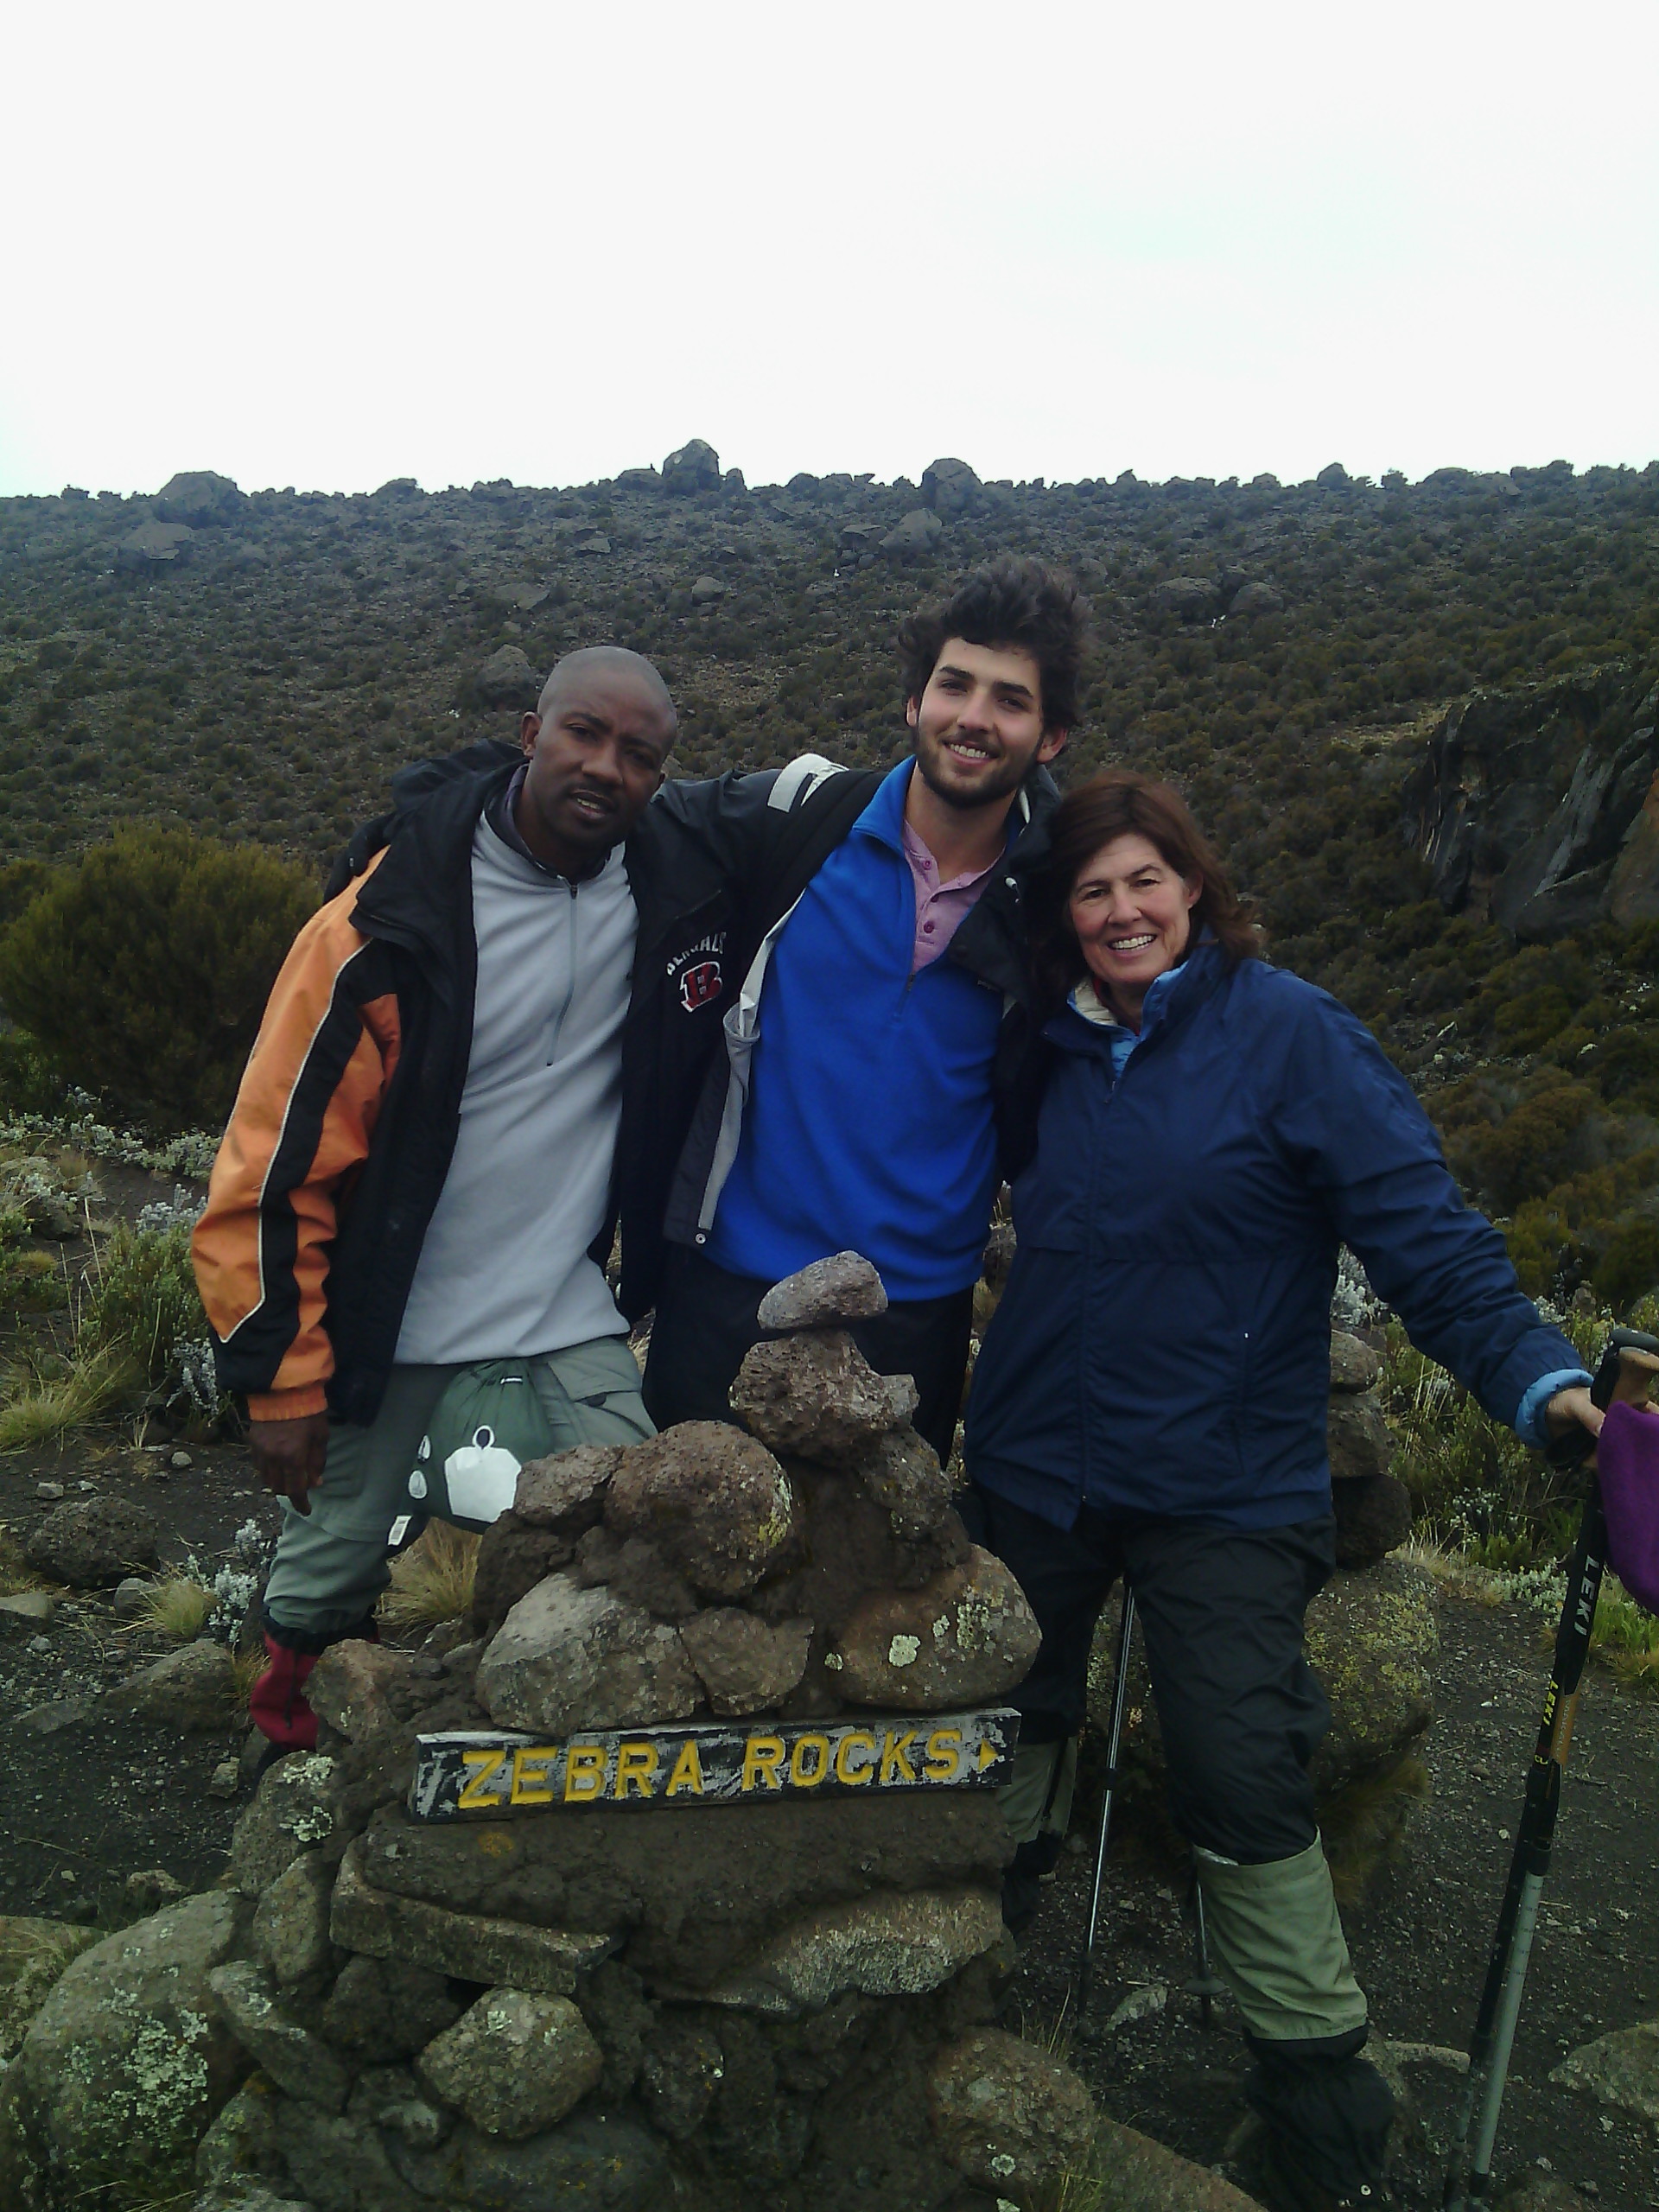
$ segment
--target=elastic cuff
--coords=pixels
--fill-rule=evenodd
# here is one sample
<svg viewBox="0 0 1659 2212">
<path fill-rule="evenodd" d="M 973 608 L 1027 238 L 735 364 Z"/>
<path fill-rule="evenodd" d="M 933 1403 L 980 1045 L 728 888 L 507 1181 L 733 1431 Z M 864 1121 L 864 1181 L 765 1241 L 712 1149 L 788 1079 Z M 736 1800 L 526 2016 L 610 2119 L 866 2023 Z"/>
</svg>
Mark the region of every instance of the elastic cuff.
<svg viewBox="0 0 1659 2212">
<path fill-rule="evenodd" d="M 319 1382 L 284 1390 L 264 1393 L 247 1393 L 246 1404 L 250 1421 L 270 1421 L 304 1418 L 327 1413 L 327 1408 L 326 1383 Z"/>
</svg>

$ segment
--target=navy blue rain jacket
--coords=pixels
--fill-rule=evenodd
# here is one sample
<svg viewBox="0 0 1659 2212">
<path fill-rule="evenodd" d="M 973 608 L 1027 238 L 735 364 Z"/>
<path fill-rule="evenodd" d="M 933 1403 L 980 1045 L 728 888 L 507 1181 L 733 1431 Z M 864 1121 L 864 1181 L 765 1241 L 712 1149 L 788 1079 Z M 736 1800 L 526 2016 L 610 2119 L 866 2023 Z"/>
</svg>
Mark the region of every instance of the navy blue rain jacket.
<svg viewBox="0 0 1659 2212">
<path fill-rule="evenodd" d="M 1084 1504 L 1109 1512 L 1201 1517 L 1244 1528 L 1282 1525 L 1328 1510 L 1329 1311 L 1339 1243 L 1347 1243 L 1421 1351 L 1449 1369 L 1496 1420 L 1510 1425 L 1529 1385 L 1580 1357 L 1520 1292 L 1499 1234 L 1461 1200 L 1422 1108 L 1363 1025 L 1328 994 L 1255 959 L 1229 969 L 1213 942 L 1188 958 L 1116 1082 L 1107 1033 L 1068 1007 L 1046 1027 L 1049 1066 L 1033 1159 L 1014 1185 L 1018 1256 L 976 1363 L 963 1447 L 976 1482 L 1065 1529 Z"/>
</svg>

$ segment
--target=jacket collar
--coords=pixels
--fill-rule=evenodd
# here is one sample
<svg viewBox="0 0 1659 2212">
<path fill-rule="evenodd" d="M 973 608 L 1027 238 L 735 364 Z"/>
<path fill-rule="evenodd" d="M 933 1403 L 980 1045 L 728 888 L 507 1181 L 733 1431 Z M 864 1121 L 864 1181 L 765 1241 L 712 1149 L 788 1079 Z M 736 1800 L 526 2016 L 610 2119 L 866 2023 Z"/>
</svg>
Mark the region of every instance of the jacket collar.
<svg viewBox="0 0 1659 2212">
<path fill-rule="evenodd" d="M 1206 936 L 1179 966 L 1154 979 L 1147 994 L 1142 1027 L 1136 1039 L 1137 1049 L 1186 1022 L 1199 1005 L 1224 981 L 1227 971 L 1222 949 L 1214 938 Z M 1070 1001 L 1044 1026 L 1044 1034 L 1052 1042 L 1075 1052 L 1107 1049 L 1112 1036 L 1123 1029 L 1100 1000 L 1094 1001 L 1100 1013 L 1085 1012 Z"/>
<path fill-rule="evenodd" d="M 1046 768 L 1038 765 L 1029 772 L 1018 790 L 1007 815 L 1003 859 L 1023 868 L 1030 868 L 1047 849 L 1047 822 L 1058 801 L 1058 791 Z M 916 762 L 913 755 L 899 763 L 883 778 L 872 799 L 853 824 L 851 834 L 868 836 L 904 856 L 903 833 L 905 808 Z"/>
</svg>

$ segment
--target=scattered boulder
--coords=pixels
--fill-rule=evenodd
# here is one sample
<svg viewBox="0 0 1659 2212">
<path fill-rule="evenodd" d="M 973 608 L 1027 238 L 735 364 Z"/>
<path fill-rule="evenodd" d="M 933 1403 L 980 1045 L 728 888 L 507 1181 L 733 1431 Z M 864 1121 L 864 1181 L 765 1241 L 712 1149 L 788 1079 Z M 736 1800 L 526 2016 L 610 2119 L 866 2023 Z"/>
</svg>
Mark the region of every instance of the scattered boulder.
<svg viewBox="0 0 1659 2212">
<path fill-rule="evenodd" d="M 571 549 L 576 556 L 604 556 L 611 554 L 613 548 L 608 535 L 595 531 L 583 536 L 575 541 Z"/>
<path fill-rule="evenodd" d="M 34 1590 L 0 1595 L 0 1637 L 31 1637 L 51 1624 L 56 1611 L 56 1599 L 50 1592 Z"/>
<path fill-rule="evenodd" d="M 189 1733 L 223 1733 L 237 1713 L 238 1692 L 232 1657 L 227 1647 L 205 1637 L 164 1656 L 106 1694 L 104 1707 Z"/>
<path fill-rule="evenodd" d="M 583 1588 L 571 1574 L 562 1572 L 550 1575 L 516 1604 L 488 1646 L 478 1669 L 476 1694 L 499 1726 L 523 1728 L 559 1738 L 582 1728 L 649 1726 L 689 1716 L 700 1702 L 700 1687 L 677 1630 L 601 1586 Z"/>
<path fill-rule="evenodd" d="M 790 1332 L 812 1328 L 835 1328 L 886 1312 L 888 1298 L 874 1266 L 857 1252 L 842 1251 L 815 1262 L 773 1285 L 760 1301 L 758 1315 L 759 1327 L 767 1332 Z"/>
<path fill-rule="evenodd" d="M 972 467 L 957 458 L 936 459 L 922 474 L 920 487 L 925 505 L 944 521 L 976 511 L 982 503 L 982 493 L 981 480 Z"/>
<path fill-rule="evenodd" d="M 942 537 L 944 526 L 939 516 L 925 507 L 909 512 L 899 524 L 880 538 L 877 550 L 890 563 L 901 564 L 930 556 Z"/>
<path fill-rule="evenodd" d="M 38 2012 L 5 2078 L 12 2126 L 0 2158 L 0 2202 L 22 2207 L 91 2201 L 97 2191 L 122 2204 L 170 2199 L 187 2188 L 197 2143 L 246 2067 L 239 2045 L 222 2023 L 208 1978 L 238 1945 L 246 1908 L 223 1891 L 193 1897 L 83 1952 L 65 1968 Z"/>
<path fill-rule="evenodd" d="M 492 654 L 479 668 L 473 680 L 473 694 L 482 707 L 493 709 L 510 709 L 519 713 L 536 710 L 542 687 L 542 678 L 521 648 L 508 644 Z"/>
<path fill-rule="evenodd" d="M 408 1681 L 412 1665 L 410 1654 L 361 1639 L 352 1639 L 331 1646 L 321 1655 L 306 1683 L 306 1698 L 321 1719 L 356 1745 L 365 1745 L 371 1738 L 390 1732 L 397 1725 L 388 1694 Z"/>
<path fill-rule="evenodd" d="M 416 2192 L 421 2212 L 429 2212 L 434 2202 L 498 2212 L 558 2212 L 588 2203 L 607 2212 L 651 2212 L 676 2200 L 666 2144 L 637 2120 L 621 2114 L 580 2113 L 560 2126 L 518 2142 L 463 2125 L 437 2150 L 423 2150 L 391 2139 L 391 2157 L 397 2171 Z"/>
<path fill-rule="evenodd" d="M 622 1447 L 589 1445 L 524 1463 L 519 1473 L 512 1510 L 528 1527 L 574 1537 L 594 1524 L 602 1517 L 604 1494 L 623 1456 Z"/>
<path fill-rule="evenodd" d="M 0 1916 L 0 2069 L 10 2063 L 20 2047 L 29 2024 L 62 1972 L 79 1954 L 101 1940 L 98 1931 L 47 1918 Z"/>
<path fill-rule="evenodd" d="M 144 523 L 118 540 L 114 551 L 118 569 L 132 570 L 179 564 L 188 558 L 194 544 L 195 532 L 187 525 L 160 522 Z"/>
<path fill-rule="evenodd" d="M 818 2012 L 848 1990 L 871 1996 L 915 1995 L 933 1990 L 1001 1942 L 1003 1931 L 999 1898 L 988 1890 L 887 1891 L 817 1910 L 791 1926 L 703 1996 L 703 2002 L 788 2018 Z"/>
<path fill-rule="evenodd" d="M 1154 613 L 1173 616 L 1185 624 L 1212 620 L 1220 611 L 1221 595 L 1217 583 L 1207 578 L 1183 576 L 1166 580 L 1154 587 L 1148 597 Z"/>
<path fill-rule="evenodd" d="M 810 1621 L 791 1618 L 772 1627 L 753 1613 L 733 1607 L 705 1610 L 682 1627 L 681 1638 L 707 1693 L 711 1710 L 721 1716 L 747 1715 L 774 1711 L 798 1684 L 804 1671 L 813 1632 Z"/>
<path fill-rule="evenodd" d="M 478 2128 L 511 2140 L 521 2140 L 561 2120 L 600 2079 L 604 2057 L 576 2006 L 567 1999 L 503 1988 L 490 1990 L 423 2051 L 416 2063 L 416 2075 L 443 2103 L 459 2109 Z"/>
<path fill-rule="evenodd" d="M 690 496 L 720 488 L 721 474 L 718 453 L 706 442 L 696 437 L 667 456 L 662 467 L 662 488 L 672 496 Z"/>
<path fill-rule="evenodd" d="M 690 588 L 690 596 L 694 606 L 703 607 L 715 604 L 728 594 L 728 587 L 720 579 L 703 573 L 695 580 Z"/>
<path fill-rule="evenodd" d="M 1024 1678 L 1037 1654 L 1041 1635 L 1018 1584 L 1001 1560 L 976 1546 L 963 1566 L 947 1570 L 915 1591 L 875 1592 L 842 1628 L 829 1662 L 840 1694 L 852 1702 L 923 1711 L 968 1707 L 1002 1696 Z"/>
<path fill-rule="evenodd" d="M 1280 611 L 1284 604 L 1283 595 L 1278 588 L 1265 581 L 1258 579 L 1245 582 L 1229 602 L 1228 609 L 1229 616 L 1262 617 Z"/>
<path fill-rule="evenodd" d="M 1548 2075 L 1552 2083 L 1586 2094 L 1601 2104 L 1659 2123 L 1659 2020 L 1652 2020 L 1613 2032 L 1573 2050 Z"/>
<path fill-rule="evenodd" d="M 1096 2129 L 1092 2101 L 1083 2082 L 1070 2068 L 1040 2047 L 988 2026 L 941 2050 L 931 2068 L 928 2086 L 930 2114 L 944 2157 L 966 2178 L 1003 2196 L 1025 2201 L 1087 2158 Z"/>
<path fill-rule="evenodd" d="M 757 1438 L 772 1452 L 798 1455 L 837 1466 L 850 1467 L 867 1456 L 879 1439 L 908 1421 L 918 1402 L 915 1386 L 909 1376 L 879 1376 L 843 1331 L 816 1329 L 754 1344 L 746 1356 L 730 1395 L 731 1406 Z"/>
<path fill-rule="evenodd" d="M 1589 2200 L 1559 2177 L 1533 2169 L 1497 2200 L 1497 2212 L 1592 2212 Z"/>
<path fill-rule="evenodd" d="M 37 1525 L 25 1544 L 29 1563 L 40 1573 L 79 1588 L 113 1586 L 138 1568 L 153 1567 L 158 1556 L 159 1527 L 155 1516 L 144 1509 L 118 1497 L 99 1497 L 59 1505 Z"/>
<path fill-rule="evenodd" d="M 613 481 L 617 491 L 655 495 L 663 490 L 663 478 L 654 467 L 632 467 L 620 471 Z"/>
<path fill-rule="evenodd" d="M 225 525 L 236 519 L 247 503 L 247 497 L 232 480 L 211 471 L 175 473 L 156 496 L 154 505 L 162 524 L 201 528 Z"/>
<path fill-rule="evenodd" d="M 618 1535 L 646 1538 L 705 1599 L 732 1599 L 748 1592 L 778 1558 L 791 1537 L 796 1502 L 787 1477 L 764 1445 L 723 1422 L 701 1421 L 681 1424 L 624 1452 L 605 1497 L 606 1526 Z"/>
</svg>

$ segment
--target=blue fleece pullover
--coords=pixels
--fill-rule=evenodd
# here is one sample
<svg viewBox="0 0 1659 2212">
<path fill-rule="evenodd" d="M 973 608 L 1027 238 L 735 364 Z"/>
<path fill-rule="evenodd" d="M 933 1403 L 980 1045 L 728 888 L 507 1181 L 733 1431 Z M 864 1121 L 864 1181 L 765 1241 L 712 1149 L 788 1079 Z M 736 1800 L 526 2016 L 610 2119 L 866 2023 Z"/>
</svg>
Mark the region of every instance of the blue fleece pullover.
<svg viewBox="0 0 1659 2212">
<path fill-rule="evenodd" d="M 1111 1513 L 1199 1517 L 1240 1528 L 1280 1526 L 1327 1510 L 1328 1313 L 1339 1242 L 1349 1244 L 1421 1349 L 1449 1369 L 1498 1421 L 1513 1424 L 1540 1380 L 1581 1374 L 1573 1349 L 1522 1295 L 1498 1234 L 1461 1200 L 1423 1109 L 1363 1025 L 1325 993 L 1256 960 L 1228 970 L 1218 947 L 1203 944 L 1149 1001 L 1142 1033 L 1114 1071 L 1114 1035 L 1068 1007 L 1045 1032 L 1057 1049 L 1040 1113 L 1037 1154 L 1014 1186 L 1015 1266 L 976 1363 L 964 1451 L 975 1480 L 1065 1529 L 1084 1504 Z"/>
<path fill-rule="evenodd" d="M 846 839 L 824 862 L 779 935 L 763 986 L 751 1088 L 737 1156 L 720 1200 L 707 1255 L 727 1270 L 772 1282 L 841 1249 L 856 1249 L 871 1259 L 892 1300 L 918 1300 L 963 1290 L 977 1279 L 996 1179 L 991 1078 L 1002 1011 L 1001 999 L 947 955 L 912 975 L 916 895 L 901 837 L 912 761 L 889 773 Z"/>
</svg>

